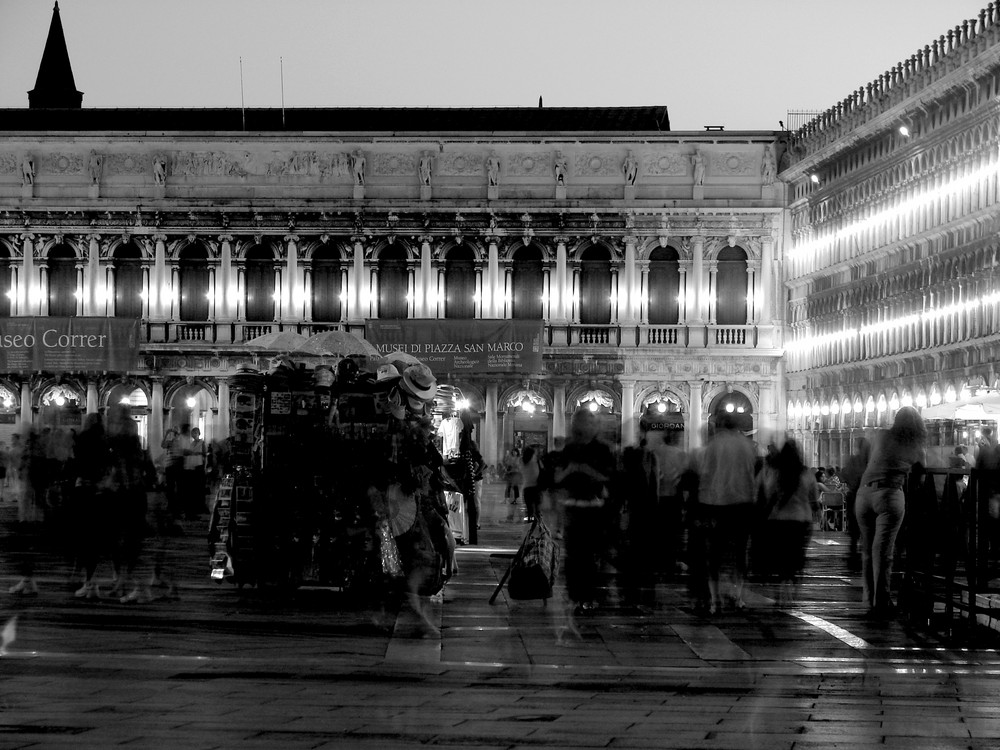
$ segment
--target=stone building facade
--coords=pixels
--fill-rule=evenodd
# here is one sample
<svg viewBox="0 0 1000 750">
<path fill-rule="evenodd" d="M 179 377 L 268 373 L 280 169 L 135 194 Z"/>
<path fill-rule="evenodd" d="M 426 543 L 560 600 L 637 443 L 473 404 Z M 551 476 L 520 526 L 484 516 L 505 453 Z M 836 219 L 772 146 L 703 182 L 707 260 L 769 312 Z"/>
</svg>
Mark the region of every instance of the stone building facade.
<svg viewBox="0 0 1000 750">
<path fill-rule="evenodd" d="M 746 414 L 747 426 L 772 434 L 784 423 L 780 276 L 786 196 L 776 177 L 780 132 L 671 132 L 666 107 L 569 109 L 104 110 L 54 107 L 49 96 L 47 106 L 3 111 L 0 125 L 0 279 L 9 280 L 9 295 L 0 296 L 0 316 L 116 316 L 142 319 L 140 364 L 128 372 L 8 372 L 0 375 L 0 413 L 9 432 L 50 414 L 66 420 L 128 398 L 153 450 L 170 422 L 198 423 L 209 440 L 222 438 L 228 419 L 227 379 L 240 364 L 268 365 L 244 343 L 267 332 L 345 330 L 364 335 L 368 320 L 539 319 L 544 327 L 543 368 L 533 373 L 436 373 L 439 381 L 459 387 L 479 417 L 479 442 L 491 464 L 518 442 L 549 442 L 566 429 L 568 415 L 582 403 L 600 411 L 607 436 L 629 444 L 643 413 L 665 409 L 685 428 L 685 445 L 696 446 L 713 414 L 726 409 Z"/>
<path fill-rule="evenodd" d="M 974 445 L 983 425 L 995 425 L 1000 379 L 1000 280 L 998 274 L 998 172 L 1000 168 L 1000 7 L 992 2 L 973 19 L 953 28 L 794 133 L 779 175 L 789 189 L 789 217 L 784 266 L 788 296 L 786 353 L 789 428 L 802 440 L 813 463 L 837 466 L 856 446 L 858 438 L 890 422 L 901 404 L 923 409 L 940 462 L 958 444 Z"/>
</svg>

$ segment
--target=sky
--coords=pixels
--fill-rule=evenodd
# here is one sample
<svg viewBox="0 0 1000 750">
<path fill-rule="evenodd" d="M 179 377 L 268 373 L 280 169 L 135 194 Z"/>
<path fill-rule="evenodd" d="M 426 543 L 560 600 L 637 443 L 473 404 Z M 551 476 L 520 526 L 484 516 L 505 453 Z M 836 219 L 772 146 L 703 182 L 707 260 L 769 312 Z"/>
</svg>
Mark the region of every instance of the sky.
<svg viewBox="0 0 1000 750">
<path fill-rule="evenodd" d="M 824 110 L 985 7 L 985 0 L 513 0 L 59 0 L 60 11 L 78 89 L 84 92 L 83 107 L 281 107 L 335 106 L 535 107 L 541 95 L 545 106 L 668 106 L 672 130 L 701 130 L 706 126 L 724 126 L 726 130 L 777 130 L 789 111 Z M 53 0 L 0 0 L 0 108 L 27 107 L 27 91 L 33 87 L 52 12 Z"/>
</svg>

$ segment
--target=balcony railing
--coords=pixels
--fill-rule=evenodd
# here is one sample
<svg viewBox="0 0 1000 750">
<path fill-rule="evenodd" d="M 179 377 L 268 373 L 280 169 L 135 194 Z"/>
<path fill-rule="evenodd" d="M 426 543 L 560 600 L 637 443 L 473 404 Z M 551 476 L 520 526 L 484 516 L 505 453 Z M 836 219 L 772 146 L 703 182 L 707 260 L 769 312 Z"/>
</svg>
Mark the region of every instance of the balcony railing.
<svg viewBox="0 0 1000 750">
<path fill-rule="evenodd" d="M 566 324 L 562 325 L 545 325 L 544 340 L 549 347 L 639 348 L 716 349 L 764 349 L 778 347 L 780 326 L 660 325 L 599 325 Z M 346 325 L 336 322 L 308 323 L 185 322 L 181 323 L 171 322 L 159 323 L 145 322 L 146 343 L 237 345 L 272 332 L 293 331 L 307 336 L 325 331 L 345 329 Z"/>
</svg>

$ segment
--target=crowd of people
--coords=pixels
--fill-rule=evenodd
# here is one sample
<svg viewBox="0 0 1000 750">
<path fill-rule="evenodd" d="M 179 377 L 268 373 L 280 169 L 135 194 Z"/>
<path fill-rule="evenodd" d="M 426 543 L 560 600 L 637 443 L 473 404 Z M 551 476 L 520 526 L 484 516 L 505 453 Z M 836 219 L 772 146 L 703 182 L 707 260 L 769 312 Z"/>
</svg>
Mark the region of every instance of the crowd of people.
<svg viewBox="0 0 1000 750">
<path fill-rule="evenodd" d="M 505 505 L 514 509 L 522 497 L 526 522 L 541 517 L 563 543 L 567 599 L 566 616 L 560 638 L 579 634 L 577 618 L 604 605 L 613 591 L 621 604 L 643 608 L 655 606 L 656 584 L 684 572 L 696 611 L 709 615 L 745 608 L 744 587 L 749 572 L 776 585 L 775 603 L 785 607 L 797 598 L 797 585 L 806 563 L 806 548 L 815 530 L 828 528 L 820 499 L 824 491 L 842 495 L 843 528 L 851 541 L 851 552 L 859 555 L 865 603 L 872 618 L 887 618 L 895 612 L 889 591 L 895 542 L 904 514 L 903 479 L 922 467 L 926 432 L 918 412 L 903 407 L 891 428 L 877 432 L 872 442 L 860 439 L 857 451 L 843 467 L 808 467 L 794 439 L 762 450 L 741 432 L 734 416 L 723 413 L 715 419 L 711 436 L 703 447 L 689 453 L 678 445 L 681 432 L 659 429 L 657 423 L 642 421 L 638 445 L 618 451 L 599 437 L 598 417 L 583 408 L 573 415 L 569 435 L 548 452 L 536 445 L 507 455 L 499 479 L 505 483 Z"/>
<path fill-rule="evenodd" d="M 186 425 L 168 431 L 163 441 L 166 463 L 157 468 L 141 443 L 137 425 L 125 405 L 113 405 L 104 412 L 87 414 L 79 430 L 44 426 L 14 435 L 2 455 L 4 497 L 18 502 L 16 525 L 9 537 L 21 578 L 9 590 L 10 595 L 27 596 L 38 594 L 35 566 L 42 553 L 57 552 L 67 560 L 72 595 L 81 599 L 116 599 L 125 604 L 177 597 L 177 587 L 170 570 L 167 539 L 183 533 L 181 518 L 195 518 L 206 512 L 206 468 L 211 455 L 197 429 Z M 103 563 L 107 565 L 107 584 L 102 592 L 98 573 Z"/>
</svg>

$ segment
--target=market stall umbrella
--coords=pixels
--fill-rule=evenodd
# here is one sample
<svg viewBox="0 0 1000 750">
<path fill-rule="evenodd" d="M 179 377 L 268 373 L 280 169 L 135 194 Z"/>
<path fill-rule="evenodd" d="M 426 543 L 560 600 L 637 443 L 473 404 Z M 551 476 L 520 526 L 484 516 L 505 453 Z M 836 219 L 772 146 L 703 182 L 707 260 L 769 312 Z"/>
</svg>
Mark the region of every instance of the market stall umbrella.
<svg viewBox="0 0 1000 750">
<path fill-rule="evenodd" d="M 291 352 L 297 350 L 310 340 L 307 336 L 291 331 L 277 331 L 258 336 L 243 343 L 245 347 L 260 351 L 275 352 Z"/>
<path fill-rule="evenodd" d="M 295 355 L 304 355 L 308 354 L 320 356 L 345 357 L 360 355 L 373 359 L 382 357 L 375 346 L 365 340 L 345 331 L 328 331 L 315 334 L 293 351 Z"/>
</svg>

